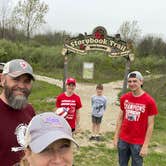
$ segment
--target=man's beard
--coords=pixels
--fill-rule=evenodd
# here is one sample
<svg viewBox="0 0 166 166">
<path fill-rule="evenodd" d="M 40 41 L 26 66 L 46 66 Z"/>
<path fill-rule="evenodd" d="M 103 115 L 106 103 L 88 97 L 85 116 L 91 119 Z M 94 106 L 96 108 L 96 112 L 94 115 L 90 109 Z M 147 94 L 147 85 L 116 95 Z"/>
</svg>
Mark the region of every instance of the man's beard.
<svg viewBox="0 0 166 166">
<path fill-rule="evenodd" d="M 16 95 L 15 97 L 13 88 L 10 88 L 5 81 L 4 90 L 5 96 L 10 107 L 11 107 L 16 110 L 19 110 L 23 108 L 27 105 L 28 99 L 29 93 L 30 95 L 31 90 L 30 90 L 26 88 L 16 88 L 15 90 L 21 91 L 24 94 L 22 95 Z"/>
</svg>

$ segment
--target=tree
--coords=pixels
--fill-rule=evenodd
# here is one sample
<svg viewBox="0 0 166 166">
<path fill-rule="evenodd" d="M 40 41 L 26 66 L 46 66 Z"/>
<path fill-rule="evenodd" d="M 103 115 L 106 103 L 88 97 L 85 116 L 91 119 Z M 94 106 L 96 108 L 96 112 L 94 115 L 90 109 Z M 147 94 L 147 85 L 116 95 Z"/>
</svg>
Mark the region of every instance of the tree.
<svg viewBox="0 0 166 166">
<path fill-rule="evenodd" d="M 45 32 L 44 34 L 40 34 L 34 35 L 33 40 L 37 41 L 38 43 L 51 46 L 52 45 L 63 45 L 64 41 L 67 35 L 68 37 L 69 35 L 70 34 L 64 31 L 55 32 L 57 31 L 53 32 Z"/>
<path fill-rule="evenodd" d="M 136 43 L 140 36 L 141 32 L 140 27 L 139 29 L 138 22 L 136 21 L 131 21 L 133 22 L 127 21 L 125 21 L 120 27 L 118 31 L 118 32 L 121 36 L 122 39 L 126 41 L 132 41 L 132 43 Z"/>
<path fill-rule="evenodd" d="M 156 37 L 155 39 L 154 37 L 153 44 L 153 54 L 157 56 L 162 56 L 166 57 L 166 53 L 165 55 L 166 51 L 166 44 L 161 37 Z"/>
<path fill-rule="evenodd" d="M 153 43 L 154 37 L 152 36 L 148 36 L 150 35 L 143 37 L 140 41 L 137 47 L 137 52 L 140 57 L 146 57 L 152 54 L 153 54 Z"/>
<path fill-rule="evenodd" d="M 44 19 L 45 14 L 48 12 L 48 5 L 43 2 L 40 2 L 40 0 L 21 0 L 17 3 L 19 4 L 14 8 L 13 13 L 13 20 L 17 27 L 22 29 L 23 31 L 24 29 L 25 35 L 26 35 L 28 40 L 30 39 L 32 32 L 38 28 L 38 27 L 44 23 L 46 23 Z"/>
<path fill-rule="evenodd" d="M 166 49 L 166 44 L 161 37 L 157 37 L 150 35 L 143 37 L 140 41 L 137 47 L 137 51 L 138 55 L 144 57 L 154 55 L 152 56 L 163 57 L 161 56 L 166 57 L 165 55 Z"/>
<path fill-rule="evenodd" d="M 0 0 L 0 5 L 1 3 L 0 8 L 0 32 L 1 32 L 0 36 L 1 38 L 5 38 L 5 31 L 7 28 L 7 26 L 9 22 L 9 15 L 10 11 L 9 13 L 11 7 L 10 6 L 10 0 Z"/>
</svg>

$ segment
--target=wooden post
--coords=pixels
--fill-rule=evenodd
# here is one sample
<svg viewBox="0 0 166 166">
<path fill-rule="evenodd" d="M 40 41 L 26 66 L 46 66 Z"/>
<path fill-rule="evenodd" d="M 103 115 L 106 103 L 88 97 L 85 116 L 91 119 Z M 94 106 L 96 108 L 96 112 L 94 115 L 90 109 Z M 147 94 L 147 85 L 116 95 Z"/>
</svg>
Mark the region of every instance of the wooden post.
<svg viewBox="0 0 166 166">
<path fill-rule="evenodd" d="M 63 92 L 67 91 L 66 90 L 65 82 L 66 82 L 67 77 L 68 73 L 67 75 L 68 71 L 68 58 L 66 54 L 64 57 L 64 72 L 63 85 Z"/>
<path fill-rule="evenodd" d="M 126 93 L 127 87 L 127 77 L 130 71 L 130 68 L 131 62 L 128 56 L 126 59 L 125 72 L 123 85 L 122 92 L 122 94 Z"/>
</svg>

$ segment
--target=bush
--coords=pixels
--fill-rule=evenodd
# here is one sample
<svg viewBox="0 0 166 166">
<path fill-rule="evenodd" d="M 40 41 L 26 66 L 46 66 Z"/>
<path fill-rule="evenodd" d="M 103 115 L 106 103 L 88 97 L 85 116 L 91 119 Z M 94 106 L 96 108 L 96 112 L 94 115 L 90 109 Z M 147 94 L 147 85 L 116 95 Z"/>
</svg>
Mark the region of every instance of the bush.
<svg viewBox="0 0 166 166">
<path fill-rule="evenodd" d="M 5 40 L 0 40 L 1 51 L 0 52 L 0 57 L 2 62 L 5 62 L 11 59 L 13 59 L 14 56 L 14 58 L 18 58 L 20 57 L 20 53 L 16 43 L 13 43 L 9 41 Z"/>
<path fill-rule="evenodd" d="M 5 62 L 12 59 L 16 58 L 20 58 L 24 59 L 29 62 L 33 66 L 35 73 L 41 74 L 53 77 L 62 79 L 64 71 L 64 58 L 61 54 L 62 46 L 52 46 L 52 47 L 41 45 L 36 46 L 31 43 L 27 45 L 20 43 L 13 43 L 9 41 L 5 40 L 0 40 L 0 46 L 1 44 L 0 53 L 1 62 Z M 109 82 L 115 80 L 121 80 L 124 78 L 126 58 L 122 57 L 112 58 L 102 52 L 97 52 L 93 51 L 86 55 L 68 54 L 68 76 L 71 76 L 83 81 L 90 82 L 102 82 L 100 83 Z M 166 72 L 166 58 L 162 57 L 163 58 L 158 58 L 158 56 L 150 56 L 139 58 L 136 54 L 135 61 L 131 63 L 131 70 L 139 70 L 145 75 L 147 70 L 154 74 L 161 74 Z M 83 80 L 82 76 L 83 70 L 83 62 L 94 62 L 94 80 Z"/>
</svg>

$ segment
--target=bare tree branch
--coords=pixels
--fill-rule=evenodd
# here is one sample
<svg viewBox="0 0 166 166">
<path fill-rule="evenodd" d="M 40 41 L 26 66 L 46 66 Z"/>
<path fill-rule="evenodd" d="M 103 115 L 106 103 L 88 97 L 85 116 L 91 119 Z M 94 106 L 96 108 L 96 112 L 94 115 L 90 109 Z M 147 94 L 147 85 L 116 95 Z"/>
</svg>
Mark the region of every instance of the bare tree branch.
<svg viewBox="0 0 166 166">
<path fill-rule="evenodd" d="M 126 41 L 130 40 L 131 41 L 134 43 L 136 43 L 140 36 L 141 32 L 141 31 L 138 25 L 138 22 L 136 21 L 128 22 L 130 21 L 125 21 L 120 27 L 118 31 L 118 33 L 120 33 L 122 39 Z"/>
<path fill-rule="evenodd" d="M 48 11 L 48 5 L 43 2 L 40 2 L 40 0 L 21 0 L 17 3 L 19 4 L 14 8 L 13 15 L 13 19 L 18 28 L 19 28 L 25 31 L 28 41 L 33 31 L 37 29 L 41 24 L 45 23 L 44 17 L 45 15 Z"/>
</svg>

